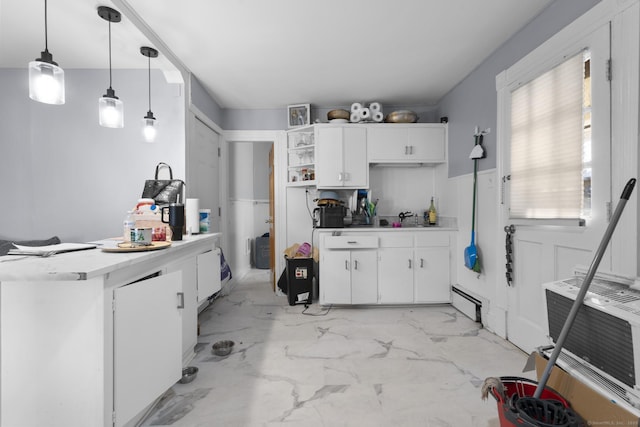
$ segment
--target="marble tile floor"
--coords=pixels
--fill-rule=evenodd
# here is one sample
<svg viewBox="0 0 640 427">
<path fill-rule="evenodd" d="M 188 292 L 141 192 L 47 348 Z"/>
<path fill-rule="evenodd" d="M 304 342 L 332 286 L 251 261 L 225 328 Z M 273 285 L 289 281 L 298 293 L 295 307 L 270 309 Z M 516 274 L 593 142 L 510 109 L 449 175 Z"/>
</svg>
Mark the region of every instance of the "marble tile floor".
<svg viewBox="0 0 640 427">
<path fill-rule="evenodd" d="M 303 305 L 289 306 L 285 297 L 275 295 L 270 288 L 268 270 L 254 270 L 200 314 L 200 334 L 197 354 L 191 364 L 200 368 L 197 378 L 189 384 L 174 384 L 142 424 L 146 426 L 373 426 L 480 427 L 499 426 L 497 407 L 494 398 L 482 401 L 479 388 L 486 377 L 511 375 L 533 378 L 534 372 L 521 373 L 528 356 L 508 342 L 496 336 L 448 305 L 410 307 L 323 308 L 314 302 L 306 311 Z M 227 339 L 235 341 L 235 349 L 229 356 L 221 357 L 211 354 L 212 343 Z"/>
</svg>

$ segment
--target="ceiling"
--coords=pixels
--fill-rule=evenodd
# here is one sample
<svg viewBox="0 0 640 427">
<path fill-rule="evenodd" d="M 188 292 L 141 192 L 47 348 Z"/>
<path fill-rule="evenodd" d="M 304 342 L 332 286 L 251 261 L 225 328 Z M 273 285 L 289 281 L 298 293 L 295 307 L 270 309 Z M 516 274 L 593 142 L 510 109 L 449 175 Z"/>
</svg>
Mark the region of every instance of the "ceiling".
<svg viewBox="0 0 640 427">
<path fill-rule="evenodd" d="M 282 108 L 289 104 L 310 103 L 317 107 L 345 106 L 355 102 L 377 101 L 390 105 L 431 105 L 436 103 L 495 50 L 542 11 L 553 0 L 348 0 L 314 3 L 297 0 L 244 0 L 224 1 L 202 0 L 119 0 L 131 7 L 147 25 L 198 79 L 223 108 Z M 48 48 L 62 68 L 108 68 L 108 23 L 97 16 L 97 5 L 114 5 L 106 0 L 48 0 Z M 0 0 L 0 68 L 24 67 L 44 50 L 44 0 Z M 152 45 L 125 15 L 121 23 L 112 24 L 113 68 L 147 68 L 147 59 L 140 54 L 139 46 Z M 171 69 L 172 65 L 160 50 L 160 57 L 152 60 L 152 68 Z"/>
</svg>

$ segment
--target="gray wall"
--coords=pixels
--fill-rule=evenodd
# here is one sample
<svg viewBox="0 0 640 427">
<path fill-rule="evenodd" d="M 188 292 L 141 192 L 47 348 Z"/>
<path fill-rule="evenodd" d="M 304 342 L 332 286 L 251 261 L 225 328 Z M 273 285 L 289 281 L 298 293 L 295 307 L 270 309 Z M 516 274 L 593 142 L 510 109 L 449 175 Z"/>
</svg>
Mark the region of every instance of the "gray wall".
<svg viewBox="0 0 640 427">
<path fill-rule="evenodd" d="M 473 162 L 468 158 L 474 143 L 473 133 L 476 126 L 482 129 L 491 128 L 491 133 L 484 138 L 484 145 L 487 158 L 478 162 L 479 171 L 496 168 L 496 145 L 497 95 L 495 81 L 496 75 L 509 67 L 599 2 L 599 0 L 556 0 L 524 28 L 497 50 L 440 101 L 437 116 L 449 116 L 449 176 L 453 177 L 473 172 Z"/>
<path fill-rule="evenodd" d="M 148 79 L 146 70 L 113 70 L 113 87 L 124 104 L 125 126 L 122 130 L 99 127 L 97 99 L 105 93 L 108 82 L 108 70 L 65 69 L 66 105 L 55 106 L 38 103 L 29 99 L 26 69 L 0 69 L 0 179 L 3 184 L 3 210 L 0 222 L 0 239 L 36 239 L 57 235 L 64 241 L 86 241 L 122 235 L 122 220 L 128 210 L 134 207 L 141 194 L 145 179 L 152 178 L 156 164 L 162 160 L 173 167 L 174 177 L 184 178 L 184 116 L 184 101 L 182 85 L 167 84 L 161 72 L 152 70 L 152 109 L 160 124 L 157 144 L 148 144 L 141 140 L 141 120 L 148 110 Z"/>
<path fill-rule="evenodd" d="M 211 120 L 218 125 L 223 125 L 223 111 L 217 103 L 205 89 L 197 78 L 192 74 L 190 75 L 191 91 L 191 103 L 197 107 L 202 112 Z"/>
</svg>

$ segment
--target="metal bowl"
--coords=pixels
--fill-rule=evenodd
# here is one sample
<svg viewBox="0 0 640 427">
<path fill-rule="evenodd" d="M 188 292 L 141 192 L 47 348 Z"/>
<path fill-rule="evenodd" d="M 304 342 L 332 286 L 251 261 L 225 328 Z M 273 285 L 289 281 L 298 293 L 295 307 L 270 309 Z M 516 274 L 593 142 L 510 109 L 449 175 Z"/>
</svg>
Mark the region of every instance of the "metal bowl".
<svg viewBox="0 0 640 427">
<path fill-rule="evenodd" d="M 386 116 L 385 122 L 392 123 L 413 123 L 417 122 L 418 118 L 416 113 L 412 111 L 408 110 L 399 110 L 391 113 Z"/>
<path fill-rule="evenodd" d="M 218 356 L 225 356 L 231 353 L 235 344 L 234 341 L 228 340 L 222 340 L 224 341 L 219 341 L 214 344 L 213 343 L 212 349 L 213 353 Z"/>
<path fill-rule="evenodd" d="M 182 384 L 186 384 L 192 382 L 196 377 L 198 372 L 198 368 L 196 367 L 191 366 L 189 367 L 183 368 L 182 372 L 182 376 L 180 380 L 178 381 Z"/>
<path fill-rule="evenodd" d="M 327 115 L 328 119 L 331 120 L 339 119 L 348 120 L 350 119 L 350 112 L 346 110 L 342 109 L 336 109 L 328 112 Z"/>
</svg>

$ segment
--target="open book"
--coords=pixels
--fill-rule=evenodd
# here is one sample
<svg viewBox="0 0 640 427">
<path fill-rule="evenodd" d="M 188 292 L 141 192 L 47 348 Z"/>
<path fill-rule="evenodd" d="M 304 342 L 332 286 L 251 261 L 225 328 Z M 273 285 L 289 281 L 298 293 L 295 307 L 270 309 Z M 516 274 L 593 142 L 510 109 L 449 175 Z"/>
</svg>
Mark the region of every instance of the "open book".
<svg viewBox="0 0 640 427">
<path fill-rule="evenodd" d="M 8 255 L 25 255 L 44 256 L 48 256 L 59 253 L 82 250 L 97 248 L 97 244 L 87 243 L 61 243 L 57 244 L 44 246 L 26 246 L 14 244 L 15 248 L 8 251 Z"/>
</svg>

